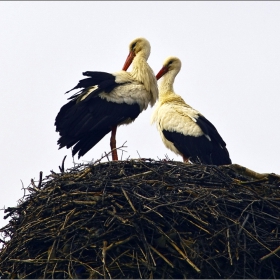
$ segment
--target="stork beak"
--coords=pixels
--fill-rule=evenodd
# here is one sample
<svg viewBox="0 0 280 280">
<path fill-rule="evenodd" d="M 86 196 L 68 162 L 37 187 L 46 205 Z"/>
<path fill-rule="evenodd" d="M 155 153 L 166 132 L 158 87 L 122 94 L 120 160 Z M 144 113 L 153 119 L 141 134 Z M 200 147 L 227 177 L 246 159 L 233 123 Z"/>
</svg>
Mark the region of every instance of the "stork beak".
<svg viewBox="0 0 280 280">
<path fill-rule="evenodd" d="M 156 76 L 156 79 L 159 80 L 164 74 L 168 72 L 168 67 L 167 66 L 163 66 L 161 70 L 160 70 Z"/>
<path fill-rule="evenodd" d="M 135 56 L 134 52 L 131 51 L 128 56 L 126 60 L 122 70 L 126 71 L 128 69 L 132 62 Z"/>
</svg>

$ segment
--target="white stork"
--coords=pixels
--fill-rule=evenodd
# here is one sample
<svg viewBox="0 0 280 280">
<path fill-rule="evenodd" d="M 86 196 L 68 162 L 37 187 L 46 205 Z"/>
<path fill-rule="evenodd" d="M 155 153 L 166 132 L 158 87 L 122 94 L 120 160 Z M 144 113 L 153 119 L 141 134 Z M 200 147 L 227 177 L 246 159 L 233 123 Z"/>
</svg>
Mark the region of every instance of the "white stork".
<svg viewBox="0 0 280 280">
<path fill-rule="evenodd" d="M 153 71 L 150 67 L 147 62 L 151 50 L 150 43 L 144 38 L 137 38 L 130 43 L 129 48 L 129 54 L 121 71 L 114 73 L 91 71 L 84 72 L 83 75 L 88 77 L 80 81 L 72 90 L 82 88 L 82 89 L 69 98 L 71 100 L 61 108 L 55 120 L 56 131 L 61 135 L 58 141 L 59 149 L 63 147 L 69 148 L 73 146 L 72 155 L 78 153 L 78 159 L 93 147 L 107 134 L 111 131 L 111 148 L 113 160 L 118 160 L 115 137 L 117 126 L 133 122 L 143 110 L 147 109 L 148 105 L 154 105 L 158 97 L 158 92 L 157 81 Z M 133 61 L 133 67 L 131 73 L 126 71 Z"/>
<path fill-rule="evenodd" d="M 155 78 L 160 79 L 163 75 L 163 79 L 159 86 L 159 99 L 156 105 L 151 119 L 151 123 L 156 123 L 163 142 L 167 148 L 177 154 L 182 156 L 184 162 L 188 162 L 189 160 L 194 163 L 211 164 L 216 165 L 231 164 L 231 160 L 225 143 L 212 123 L 205 118 L 201 113 L 185 103 L 181 96 L 177 95 L 173 89 L 173 84 L 176 76 L 179 72 L 181 68 L 181 61 L 176 57 L 170 57 L 165 60 L 162 68 Z"/>
</svg>

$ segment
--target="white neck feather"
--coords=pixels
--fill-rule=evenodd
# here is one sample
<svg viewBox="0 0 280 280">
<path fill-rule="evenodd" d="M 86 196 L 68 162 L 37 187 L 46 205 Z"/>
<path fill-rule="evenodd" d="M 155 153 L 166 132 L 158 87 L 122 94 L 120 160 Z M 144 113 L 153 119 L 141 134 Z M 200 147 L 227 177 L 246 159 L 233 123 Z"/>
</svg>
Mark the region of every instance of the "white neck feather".
<svg viewBox="0 0 280 280">
<path fill-rule="evenodd" d="M 174 70 L 170 70 L 172 71 L 169 71 L 165 74 L 163 75 L 162 80 L 159 85 L 159 99 L 165 98 L 164 97 L 164 95 L 167 94 L 174 93 L 174 89 L 173 86 L 175 78 L 177 74 Z"/>
<path fill-rule="evenodd" d="M 151 93 L 151 98 L 150 105 L 153 106 L 158 98 L 158 92 L 157 81 L 156 79 L 153 71 L 147 62 L 147 56 L 148 55 L 143 52 L 138 52 L 133 61 L 133 66 L 132 70 L 130 74 L 134 79 L 143 83 L 147 91 Z"/>
</svg>

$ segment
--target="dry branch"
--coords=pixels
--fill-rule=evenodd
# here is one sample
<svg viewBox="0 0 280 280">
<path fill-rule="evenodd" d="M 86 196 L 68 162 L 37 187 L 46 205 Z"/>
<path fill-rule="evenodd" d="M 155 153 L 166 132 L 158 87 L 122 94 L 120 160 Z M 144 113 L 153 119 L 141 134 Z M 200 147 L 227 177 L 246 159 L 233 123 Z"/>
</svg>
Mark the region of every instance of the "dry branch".
<svg viewBox="0 0 280 280">
<path fill-rule="evenodd" d="M 0 230 L 2 247 L 0 254 L 0 278 L 150 278 L 280 278 L 279 254 L 280 248 L 279 232 L 280 216 L 280 177 L 275 174 L 260 174 L 239 165 L 218 166 L 190 165 L 179 162 L 145 159 L 102 163 L 98 161 L 92 164 L 78 165 L 68 170 L 64 170 L 64 158 L 59 173 L 53 172 L 43 180 L 41 173 L 37 187 L 33 179 L 18 206 L 5 209 L 6 218 L 10 218 L 8 224 Z"/>
</svg>

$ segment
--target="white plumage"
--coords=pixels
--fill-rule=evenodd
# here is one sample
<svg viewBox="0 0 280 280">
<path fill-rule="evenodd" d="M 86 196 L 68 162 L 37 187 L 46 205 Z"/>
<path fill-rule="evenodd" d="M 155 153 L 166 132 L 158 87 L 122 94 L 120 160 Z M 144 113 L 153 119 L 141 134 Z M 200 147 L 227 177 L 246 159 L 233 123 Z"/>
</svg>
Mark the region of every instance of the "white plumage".
<svg viewBox="0 0 280 280">
<path fill-rule="evenodd" d="M 111 137 L 111 147 L 113 160 L 118 160 L 115 137 L 117 126 L 133 122 L 143 110 L 147 109 L 148 105 L 154 105 L 158 97 L 158 91 L 157 82 L 154 74 L 147 62 L 151 48 L 149 42 L 144 38 L 137 38 L 130 43 L 129 48 L 129 54 L 122 70 L 112 74 L 104 72 L 90 71 L 84 72 L 83 75 L 90 77 L 79 81 L 79 83 L 71 90 L 83 88 L 68 99 L 72 99 L 60 109 L 55 121 L 56 130 L 60 135 L 58 142 L 60 148 L 65 147 L 69 148 L 73 146 L 72 155 L 78 154 L 79 157 L 84 155 L 104 137 L 107 133 L 112 132 Z M 126 71 L 133 61 L 133 67 L 131 73 Z"/>
<path fill-rule="evenodd" d="M 213 164 L 218 165 L 231 163 L 225 143 L 212 123 L 207 120 L 201 113 L 185 103 L 181 96 L 177 95 L 174 91 L 173 86 L 176 75 L 178 74 L 181 68 L 181 61 L 176 57 L 170 57 L 165 60 L 162 68 L 157 75 L 157 79 L 163 78 L 159 88 L 159 99 L 152 116 L 151 123 L 156 123 L 159 132 L 163 142 L 166 147 L 175 153 L 182 156 L 184 161 L 188 161 L 189 160 L 196 163 Z"/>
</svg>

